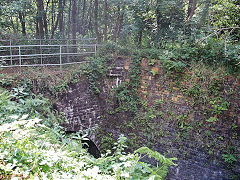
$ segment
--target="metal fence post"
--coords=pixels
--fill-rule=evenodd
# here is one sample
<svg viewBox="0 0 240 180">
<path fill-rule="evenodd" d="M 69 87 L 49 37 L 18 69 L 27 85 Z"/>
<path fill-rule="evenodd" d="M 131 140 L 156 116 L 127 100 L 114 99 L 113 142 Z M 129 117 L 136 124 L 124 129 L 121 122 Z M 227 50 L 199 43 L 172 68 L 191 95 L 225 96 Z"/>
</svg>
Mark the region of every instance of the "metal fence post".
<svg viewBox="0 0 240 180">
<path fill-rule="evenodd" d="M 22 72 L 21 67 L 22 64 L 21 59 L 21 47 L 19 45 L 19 62 L 20 68 L 20 72 Z"/>
<path fill-rule="evenodd" d="M 96 56 L 97 49 L 97 45 L 96 43 L 94 47 L 95 54 Z"/>
<path fill-rule="evenodd" d="M 44 42 L 44 39 L 38 39 L 38 41 L 40 41 L 38 45 L 37 44 L 23 45 L 15 45 L 15 41 L 11 40 L 8 40 L 8 46 L 1 46 L 1 50 L 0 57 L 5 59 L 5 57 L 8 62 L 8 66 L 11 64 L 12 67 L 19 67 L 19 69 L 18 70 L 22 72 L 22 67 L 39 66 L 47 65 L 45 66 L 51 65 L 56 66 L 60 66 L 61 70 L 63 70 L 63 65 L 68 64 L 70 64 L 81 63 L 81 59 L 77 60 L 79 59 L 74 60 L 72 57 L 78 56 L 79 57 L 90 55 L 95 55 L 97 54 L 98 46 L 97 42 L 93 42 L 91 43 L 86 40 L 84 38 L 83 41 L 87 41 L 85 44 L 70 44 L 71 40 L 67 40 L 65 44 L 55 44 L 51 45 Z M 45 58 L 47 59 L 51 59 L 52 57 L 55 59 L 54 62 L 45 63 Z M 31 61 L 36 59 L 38 59 L 37 62 L 39 63 L 33 64 L 36 63 Z M 6 54 L 1 55 L 4 50 Z M 56 60 L 57 56 L 59 56 L 59 60 Z M 41 65 L 39 61 L 39 60 L 41 59 Z M 36 53 L 31 53 L 34 51 Z M 59 48 L 59 52 L 57 52 L 58 50 Z M 71 62 L 71 58 L 73 59 Z M 59 61 L 58 63 L 55 61 Z M 7 51 L 10 50 L 10 52 Z M 38 52 L 41 51 L 41 53 Z M 54 51 L 51 50 L 53 49 Z M 24 61 L 27 60 L 26 62 Z"/>
<path fill-rule="evenodd" d="M 12 40 L 10 38 L 10 51 L 11 61 L 11 65 L 13 65 L 12 60 Z"/>
<path fill-rule="evenodd" d="M 62 46 L 60 44 L 59 48 L 60 46 L 60 70 L 62 70 Z"/>
<path fill-rule="evenodd" d="M 40 48 L 41 60 L 41 64 L 43 64 L 42 57 L 42 45 L 41 47 L 42 43 L 42 39 L 40 39 Z"/>
<path fill-rule="evenodd" d="M 69 54 L 68 56 L 69 50 L 69 41 L 67 39 L 67 62 L 69 62 Z"/>
</svg>

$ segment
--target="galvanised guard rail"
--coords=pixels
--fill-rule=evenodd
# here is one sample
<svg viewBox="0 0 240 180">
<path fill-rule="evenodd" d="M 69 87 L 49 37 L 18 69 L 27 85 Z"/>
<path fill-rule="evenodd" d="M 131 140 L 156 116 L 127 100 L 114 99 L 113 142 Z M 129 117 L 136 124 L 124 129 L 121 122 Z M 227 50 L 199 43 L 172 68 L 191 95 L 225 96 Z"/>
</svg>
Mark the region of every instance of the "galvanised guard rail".
<svg viewBox="0 0 240 180">
<path fill-rule="evenodd" d="M 68 40 L 62 39 L 68 44 L 50 44 L 51 40 L 40 40 L 41 44 L 21 45 L 12 45 L 11 41 L 8 41 L 10 45 L 0 46 L 0 68 L 15 67 L 41 66 L 60 66 L 68 64 L 72 64 L 81 63 L 84 61 L 84 57 L 94 54 L 96 54 L 97 48 L 97 44 L 89 41 L 87 45 L 86 40 L 95 40 L 92 38 L 90 39 L 84 39 L 86 44 L 79 43 L 79 44 L 69 44 Z M 77 43 L 77 40 L 72 40 L 69 41 L 74 41 Z M 49 44 L 45 44 L 44 41 L 48 43 Z M 59 41 L 58 39 L 53 41 Z"/>
</svg>

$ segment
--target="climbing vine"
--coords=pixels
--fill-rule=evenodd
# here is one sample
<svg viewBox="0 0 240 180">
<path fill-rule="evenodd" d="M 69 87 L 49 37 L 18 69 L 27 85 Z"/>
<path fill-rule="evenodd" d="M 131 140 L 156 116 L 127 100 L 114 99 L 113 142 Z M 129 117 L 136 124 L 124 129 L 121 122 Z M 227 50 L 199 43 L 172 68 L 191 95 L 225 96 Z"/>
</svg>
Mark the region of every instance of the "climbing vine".
<svg viewBox="0 0 240 180">
<path fill-rule="evenodd" d="M 101 80 L 106 74 L 107 69 L 106 68 L 106 63 L 104 58 L 91 58 L 86 70 L 87 70 L 86 72 L 89 82 L 89 87 L 92 94 L 99 94 L 100 92 L 99 86 L 102 81 Z"/>
<path fill-rule="evenodd" d="M 117 88 L 115 92 L 115 96 L 118 100 L 119 104 L 124 110 L 132 112 L 137 113 L 138 109 L 140 105 L 140 99 L 137 91 L 139 87 L 141 79 L 141 63 L 142 57 L 136 54 L 132 56 L 131 61 L 131 65 L 129 73 L 130 81 L 126 83 L 124 83 Z"/>
</svg>

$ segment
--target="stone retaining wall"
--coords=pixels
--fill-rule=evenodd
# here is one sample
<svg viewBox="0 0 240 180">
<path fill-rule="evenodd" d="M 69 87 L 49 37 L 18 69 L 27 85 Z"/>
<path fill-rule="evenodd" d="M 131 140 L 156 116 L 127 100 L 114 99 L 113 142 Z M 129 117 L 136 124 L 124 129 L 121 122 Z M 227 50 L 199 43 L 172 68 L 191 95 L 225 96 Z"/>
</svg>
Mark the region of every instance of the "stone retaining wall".
<svg viewBox="0 0 240 180">
<path fill-rule="evenodd" d="M 81 79 L 77 84 L 71 84 L 69 92 L 63 95 L 60 99 L 58 107 L 59 111 L 65 113 L 69 121 L 69 123 L 65 125 L 68 131 L 77 131 L 89 128 L 93 128 L 97 126 L 112 123 L 110 119 L 101 118 L 115 102 L 107 102 L 107 98 L 109 91 L 118 86 L 125 81 L 130 81 L 127 77 L 127 72 L 129 68 L 129 59 L 119 57 L 111 64 L 109 64 L 109 67 L 113 67 L 106 73 L 107 78 L 102 80 L 101 89 L 101 93 L 98 95 L 92 95 L 90 91 L 88 82 L 86 78 Z M 219 156 L 211 156 L 201 147 L 201 143 L 204 143 L 204 139 L 199 139 L 197 140 L 191 137 L 180 144 L 176 141 L 179 131 L 174 125 L 175 121 L 171 122 L 167 119 L 157 117 L 151 122 L 154 123 L 161 124 L 165 135 L 166 135 L 168 131 L 168 135 L 163 137 L 156 137 L 152 140 L 154 145 L 154 149 L 162 153 L 167 152 L 168 154 L 172 154 L 180 160 L 176 161 L 179 166 L 171 168 L 167 179 L 176 180 L 174 179 L 183 180 L 203 180 L 214 179 L 218 180 L 231 179 L 231 174 L 227 166 L 223 162 Z M 160 110 L 167 114 L 170 110 L 178 115 L 183 114 L 188 114 L 189 122 L 202 121 L 202 113 L 199 109 L 195 109 L 191 106 L 187 97 L 186 97 L 176 88 L 170 92 L 167 87 L 171 82 L 166 81 L 166 79 L 160 77 L 164 74 L 163 69 L 159 68 L 154 69 L 154 71 L 158 71 L 158 75 L 155 76 L 151 75 L 147 59 L 142 59 L 142 81 L 139 90 L 139 95 L 143 100 L 147 101 L 149 106 L 153 106 L 156 99 L 165 100 Z M 118 126 L 108 126 L 112 128 L 109 131 L 116 135 L 121 133 Z M 97 139 L 92 133 L 90 137 L 97 146 L 100 147 L 100 139 Z M 234 172 L 240 172 L 239 163 L 235 167 Z M 125 117 L 121 116 L 120 119 L 126 118 L 126 122 L 129 115 L 125 115 Z"/>
</svg>

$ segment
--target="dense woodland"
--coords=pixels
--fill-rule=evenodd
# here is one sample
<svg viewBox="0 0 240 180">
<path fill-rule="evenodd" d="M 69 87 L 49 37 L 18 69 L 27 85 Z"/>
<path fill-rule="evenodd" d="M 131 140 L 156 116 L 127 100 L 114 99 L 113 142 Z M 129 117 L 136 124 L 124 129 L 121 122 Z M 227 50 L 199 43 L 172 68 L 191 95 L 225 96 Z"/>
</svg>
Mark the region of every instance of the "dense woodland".
<svg viewBox="0 0 240 180">
<path fill-rule="evenodd" d="M 189 61 L 195 59 L 203 59 L 209 63 L 215 65 L 219 62 L 233 71 L 238 71 L 239 67 L 239 45 L 240 29 L 239 30 L 240 13 L 239 0 L 123 0 L 101 0 L 14 0 L 2 0 L 0 3 L 0 14 L 1 18 L 0 25 L 0 29 L 1 39 L 30 39 L 34 38 L 57 39 L 61 38 L 72 39 L 87 37 L 92 37 L 97 38 L 98 43 L 113 42 L 123 45 L 129 49 L 146 48 L 155 48 L 168 49 L 172 51 L 178 50 L 179 54 L 175 59 L 183 61 Z M 205 59 L 205 55 L 210 56 Z"/>
<path fill-rule="evenodd" d="M 171 40 L 186 39 L 190 37 L 197 40 L 200 36 L 204 37 L 213 35 L 220 38 L 223 35 L 233 35 L 235 40 L 239 39 L 239 26 L 240 12 L 238 0 L 99 0 L 6 0 L 0 1 L 0 10 L 1 20 L 0 25 L 2 38 L 21 36 L 47 38 L 57 38 L 61 37 L 65 38 L 90 37 L 96 37 L 99 43 L 105 41 L 121 41 L 131 40 L 141 45 L 147 46 L 158 43 L 162 43 L 166 40 Z"/>
<path fill-rule="evenodd" d="M 98 43 L 109 42 L 115 42 L 126 47 L 132 47 L 127 49 L 149 48 L 176 49 L 182 54 L 178 58 L 174 58 L 182 61 L 196 59 L 203 59 L 209 63 L 215 65 L 219 62 L 233 71 L 238 71 L 239 67 L 239 45 L 240 29 L 239 30 L 240 13 L 239 0 L 123 0 L 101 0 L 14 0 L 2 0 L 0 3 L 0 14 L 1 18 L 0 25 L 0 29 L 1 39 L 30 39 L 34 38 L 57 39 L 62 38 L 73 39 L 85 37 L 92 37 L 97 38 Z M 210 57 L 203 58 L 206 54 Z"/>
</svg>

